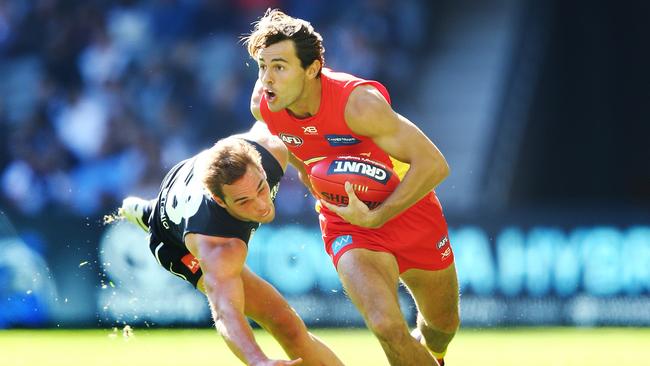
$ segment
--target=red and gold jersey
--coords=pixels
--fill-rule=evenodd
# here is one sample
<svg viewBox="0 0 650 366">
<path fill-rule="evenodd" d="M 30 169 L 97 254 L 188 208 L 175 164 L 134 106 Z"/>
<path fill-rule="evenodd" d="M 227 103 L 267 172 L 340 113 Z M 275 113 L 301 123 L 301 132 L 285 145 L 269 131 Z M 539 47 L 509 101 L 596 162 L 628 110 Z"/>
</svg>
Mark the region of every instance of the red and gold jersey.
<svg viewBox="0 0 650 366">
<path fill-rule="evenodd" d="M 347 251 L 356 248 L 364 248 L 376 251 L 384 251 L 393 254 L 397 261 L 400 273 L 412 268 L 428 270 L 437 270 L 445 268 L 454 262 L 453 253 L 448 243 L 447 225 L 442 212 L 442 208 L 435 194 L 431 193 L 378 229 L 371 229 L 354 226 L 323 207 L 319 216 L 322 235 L 326 250 L 336 266 L 339 258 Z M 260 104 L 261 114 L 271 133 L 280 137 L 290 151 L 307 165 L 328 156 L 351 155 L 364 156 L 391 166 L 401 179 L 409 168 L 408 164 L 393 159 L 368 137 L 354 134 L 347 125 L 344 115 L 347 102 L 350 94 L 354 88 L 360 85 L 373 85 L 390 104 L 389 94 L 383 85 L 375 81 L 364 80 L 348 74 L 335 72 L 324 68 L 321 74 L 321 101 L 318 113 L 310 118 L 301 119 L 291 116 L 286 109 L 278 112 L 270 112 L 264 95 Z"/>
</svg>

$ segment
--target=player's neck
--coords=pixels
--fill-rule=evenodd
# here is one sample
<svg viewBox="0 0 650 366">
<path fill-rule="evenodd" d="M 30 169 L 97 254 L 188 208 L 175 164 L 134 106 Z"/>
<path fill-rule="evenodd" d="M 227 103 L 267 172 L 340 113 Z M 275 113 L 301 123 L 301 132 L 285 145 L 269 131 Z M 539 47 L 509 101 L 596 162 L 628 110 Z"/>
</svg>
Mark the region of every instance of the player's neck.
<svg viewBox="0 0 650 366">
<path fill-rule="evenodd" d="M 307 81 L 302 94 L 297 101 L 287 108 L 288 112 L 293 116 L 300 119 L 312 117 L 317 114 L 320 108 L 322 87 L 320 77 Z"/>
</svg>

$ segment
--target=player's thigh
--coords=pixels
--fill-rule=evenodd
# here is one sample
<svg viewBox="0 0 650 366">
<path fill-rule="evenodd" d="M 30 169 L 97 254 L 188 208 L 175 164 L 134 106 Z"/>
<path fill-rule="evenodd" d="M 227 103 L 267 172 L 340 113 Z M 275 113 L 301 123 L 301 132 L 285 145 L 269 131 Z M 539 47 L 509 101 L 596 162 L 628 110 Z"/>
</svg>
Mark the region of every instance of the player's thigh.
<svg viewBox="0 0 650 366">
<path fill-rule="evenodd" d="M 455 332 L 459 322 L 459 289 L 455 266 L 453 263 L 445 269 L 433 271 L 427 270 L 411 269 L 401 274 L 401 278 L 413 296 L 419 311 L 427 323 L 442 331 L 449 333 Z"/>
<path fill-rule="evenodd" d="M 269 283 L 251 271 L 248 267 L 244 267 L 242 275 L 245 297 L 245 314 L 266 328 L 291 327 L 299 330 L 306 329 L 305 325 L 297 314 L 282 295 Z"/>
<path fill-rule="evenodd" d="M 397 290 L 397 286 L 399 279 L 399 274 L 397 262 L 391 253 L 376 251 L 360 248 L 355 248 L 349 250 L 342 255 L 337 264 L 337 270 L 342 283 L 350 298 L 360 311 L 370 327 L 387 322 L 402 322 L 403 318 L 399 305 Z"/>
</svg>

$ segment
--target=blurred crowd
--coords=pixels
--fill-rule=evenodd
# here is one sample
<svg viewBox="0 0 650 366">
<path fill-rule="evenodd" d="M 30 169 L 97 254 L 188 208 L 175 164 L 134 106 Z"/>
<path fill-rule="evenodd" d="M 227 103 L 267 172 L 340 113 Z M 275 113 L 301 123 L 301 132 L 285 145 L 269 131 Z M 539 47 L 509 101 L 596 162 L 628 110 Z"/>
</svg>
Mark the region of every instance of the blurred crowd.
<svg viewBox="0 0 650 366">
<path fill-rule="evenodd" d="M 9 206 L 31 217 L 52 210 L 65 210 L 80 215 L 95 215 L 117 206 L 122 197 L 132 194 L 153 197 L 165 172 L 175 163 L 207 147 L 218 138 L 247 129 L 253 121 L 249 111 L 249 98 L 258 70 L 240 42 L 240 37 L 251 30 L 251 23 L 260 17 L 268 7 L 279 8 L 291 15 L 309 20 L 324 37 L 326 65 L 335 69 L 382 81 L 402 107 L 409 103 L 408 92 L 417 81 L 416 70 L 427 50 L 428 4 L 422 1 L 363 0 L 359 1 L 241 0 L 0 0 L 0 207 Z M 280 214 L 298 215 L 312 206 L 310 200 L 291 199 L 305 193 L 297 179 L 287 179 L 279 196 L 289 198 L 278 204 Z"/>
</svg>

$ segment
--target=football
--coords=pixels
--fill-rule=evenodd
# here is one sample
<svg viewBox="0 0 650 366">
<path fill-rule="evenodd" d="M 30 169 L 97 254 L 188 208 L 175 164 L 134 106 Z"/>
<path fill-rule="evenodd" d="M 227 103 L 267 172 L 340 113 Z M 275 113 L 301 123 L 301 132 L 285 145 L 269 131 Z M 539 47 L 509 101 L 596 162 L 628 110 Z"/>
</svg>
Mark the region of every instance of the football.
<svg viewBox="0 0 650 366">
<path fill-rule="evenodd" d="M 394 190 L 399 183 L 399 178 L 391 168 L 382 163 L 361 156 L 337 156 L 323 159 L 309 165 L 309 177 L 313 188 L 318 197 L 330 203 L 341 206 L 347 205 L 349 201 L 345 188 L 346 180 L 351 183 L 357 197 L 371 209 L 375 208 L 385 200 Z"/>
</svg>

